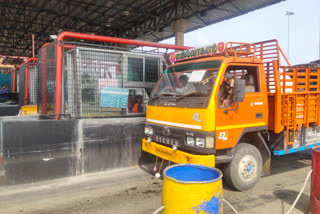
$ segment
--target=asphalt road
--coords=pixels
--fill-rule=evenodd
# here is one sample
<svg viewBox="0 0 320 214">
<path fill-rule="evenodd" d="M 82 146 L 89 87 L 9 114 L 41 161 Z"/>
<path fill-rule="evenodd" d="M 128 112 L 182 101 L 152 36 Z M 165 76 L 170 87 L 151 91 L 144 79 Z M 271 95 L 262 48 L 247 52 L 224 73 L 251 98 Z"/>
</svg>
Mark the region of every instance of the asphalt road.
<svg viewBox="0 0 320 214">
<path fill-rule="evenodd" d="M 31 213 L 42 214 L 51 214 L 74 213 L 81 214 L 85 213 L 140 214 L 149 214 L 161 206 L 161 202 L 162 180 L 157 178 L 138 167 L 122 169 L 107 172 L 90 174 L 74 177 L 36 183 L 11 186 L 4 186 L 0 187 L 0 201 L 1 213 L 12 213 L 27 214 Z M 224 184 L 224 198 L 230 202 L 241 214 L 265 214 L 269 213 L 274 214 L 285 214 L 295 199 L 304 182 L 305 178 L 311 167 L 311 152 L 307 151 L 280 157 L 273 157 L 271 171 L 271 176 L 261 178 L 256 187 L 248 191 L 242 192 L 238 192 L 230 189 Z M 308 213 L 309 206 L 310 181 L 292 213 Z M 224 203 L 224 213 L 233 213 L 228 206 Z"/>
</svg>

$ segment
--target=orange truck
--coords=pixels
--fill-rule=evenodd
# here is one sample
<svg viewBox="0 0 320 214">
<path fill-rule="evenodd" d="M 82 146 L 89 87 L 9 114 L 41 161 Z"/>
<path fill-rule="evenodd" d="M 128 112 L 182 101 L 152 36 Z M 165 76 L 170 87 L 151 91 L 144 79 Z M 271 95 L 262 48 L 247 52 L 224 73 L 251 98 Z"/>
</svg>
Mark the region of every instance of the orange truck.
<svg viewBox="0 0 320 214">
<path fill-rule="evenodd" d="M 319 126 L 320 114 L 320 69 L 316 68 L 291 66 L 280 47 L 277 40 L 272 40 L 255 43 L 239 43 L 231 42 L 214 44 L 210 46 L 171 53 L 166 56 L 169 65 L 153 90 L 147 107 L 145 133 L 145 137 L 142 141 L 142 150 L 153 155 L 175 163 L 191 163 L 223 167 L 225 181 L 232 187 L 240 191 L 252 188 L 258 181 L 261 176 L 270 174 L 271 155 L 279 156 L 309 149 L 320 144 L 320 130 Z M 280 60 L 286 61 L 286 66 L 280 65 Z"/>
</svg>

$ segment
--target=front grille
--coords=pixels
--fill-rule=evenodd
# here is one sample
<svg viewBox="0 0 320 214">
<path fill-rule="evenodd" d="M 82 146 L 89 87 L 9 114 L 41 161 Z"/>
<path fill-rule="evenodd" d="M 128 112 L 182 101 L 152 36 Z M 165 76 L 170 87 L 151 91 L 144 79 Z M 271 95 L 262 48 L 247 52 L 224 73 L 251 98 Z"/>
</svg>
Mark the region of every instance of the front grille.
<svg viewBox="0 0 320 214">
<path fill-rule="evenodd" d="M 181 133 L 175 129 L 174 128 L 170 128 L 170 134 L 165 136 L 162 131 L 164 127 L 160 126 L 152 126 L 154 133 L 154 137 L 153 135 L 152 140 L 158 143 L 164 144 L 170 146 L 174 145 L 178 146 L 182 146 L 184 143 L 184 132 L 182 131 L 180 131 Z"/>
<path fill-rule="evenodd" d="M 149 123 L 146 123 L 146 126 L 152 127 L 153 131 L 153 136 L 151 137 L 152 141 L 163 145 L 172 148 L 173 144 L 177 146 L 179 150 L 193 154 L 213 154 L 215 151 L 215 149 L 211 149 L 203 148 L 192 146 L 187 146 L 185 140 L 186 140 L 187 132 L 192 134 L 192 136 L 205 138 L 207 136 L 215 136 L 214 132 L 209 133 L 209 132 L 196 131 L 183 128 L 169 127 L 168 127 L 161 125 L 157 125 Z M 166 128 L 170 130 L 169 134 L 164 131 L 164 134 L 163 132 L 164 128 Z"/>
<path fill-rule="evenodd" d="M 167 137 L 165 137 L 156 135 L 152 138 L 154 138 L 153 142 L 154 141 L 158 143 L 162 143 L 168 145 L 174 145 L 179 146 L 179 140 Z"/>
</svg>

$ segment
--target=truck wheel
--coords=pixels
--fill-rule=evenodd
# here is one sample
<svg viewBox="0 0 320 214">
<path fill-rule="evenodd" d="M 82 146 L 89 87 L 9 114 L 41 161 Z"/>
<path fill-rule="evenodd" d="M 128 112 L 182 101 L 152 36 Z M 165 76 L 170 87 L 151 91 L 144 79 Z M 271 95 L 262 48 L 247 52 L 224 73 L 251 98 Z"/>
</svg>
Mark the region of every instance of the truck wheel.
<svg viewBox="0 0 320 214">
<path fill-rule="evenodd" d="M 228 185 L 237 190 L 242 191 L 253 188 L 260 178 L 262 171 L 262 158 L 260 153 L 258 149 L 254 146 L 250 144 L 245 143 L 241 143 L 236 146 L 236 148 L 233 159 L 224 169 L 224 178 Z"/>
</svg>

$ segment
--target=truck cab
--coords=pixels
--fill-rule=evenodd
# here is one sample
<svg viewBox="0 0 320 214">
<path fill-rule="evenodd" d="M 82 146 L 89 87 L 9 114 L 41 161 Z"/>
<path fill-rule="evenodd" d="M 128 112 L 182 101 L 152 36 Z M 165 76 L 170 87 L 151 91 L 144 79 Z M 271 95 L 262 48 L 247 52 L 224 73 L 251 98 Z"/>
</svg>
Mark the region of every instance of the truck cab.
<svg viewBox="0 0 320 214">
<path fill-rule="evenodd" d="M 147 107 L 145 133 L 146 137 L 142 141 L 142 150 L 156 156 L 175 163 L 188 163 L 201 164 L 214 167 L 218 165 L 223 168 L 225 181 L 232 187 L 240 191 L 252 188 L 258 181 L 261 175 L 270 175 L 271 144 L 266 140 L 270 138 L 269 132 L 273 133 L 275 118 L 274 101 L 269 102 L 272 88 L 269 84 L 271 78 L 276 79 L 275 62 L 267 67 L 263 57 L 257 57 L 257 49 L 255 44 L 229 42 L 228 44 L 220 43 L 207 47 L 172 53 L 169 57 L 174 64 L 169 65 L 154 88 Z M 274 68 L 273 76 L 268 76 L 270 68 Z"/>
</svg>

